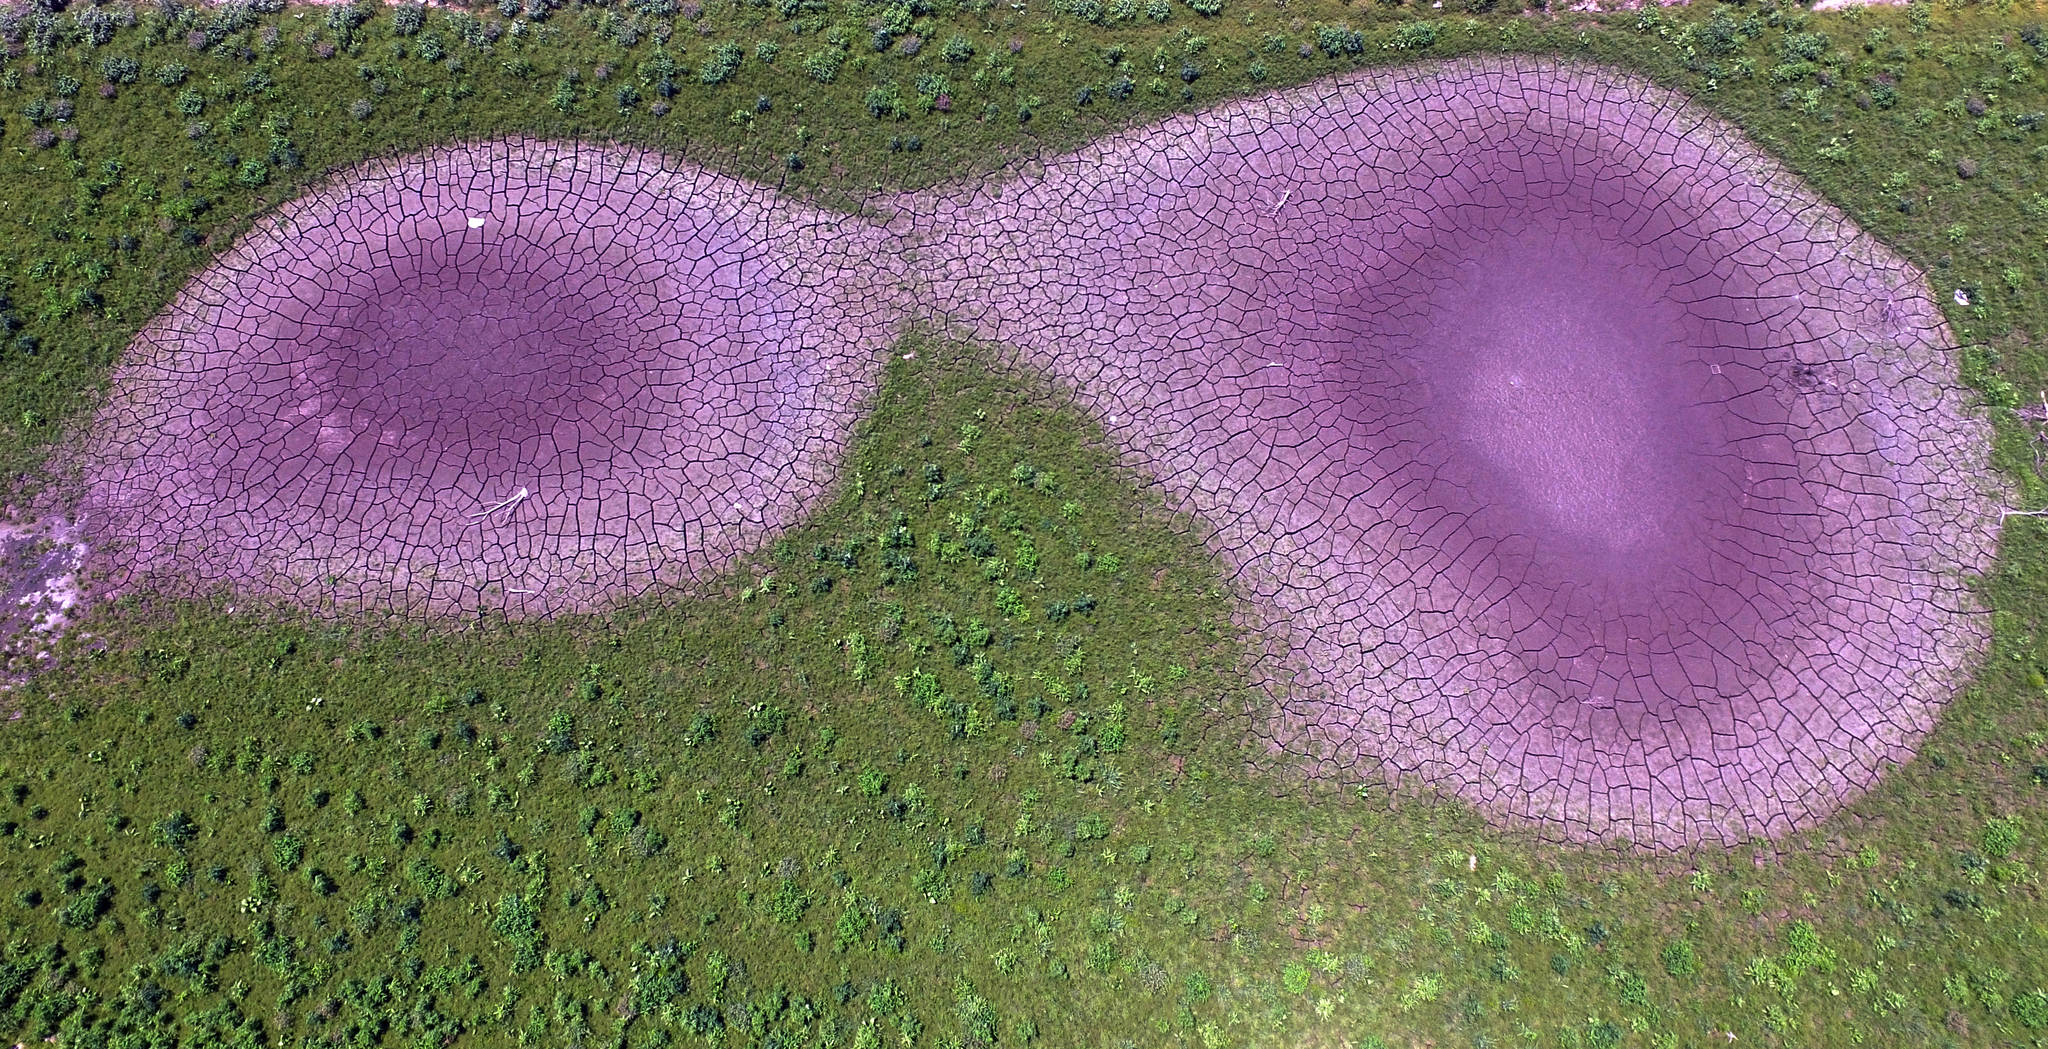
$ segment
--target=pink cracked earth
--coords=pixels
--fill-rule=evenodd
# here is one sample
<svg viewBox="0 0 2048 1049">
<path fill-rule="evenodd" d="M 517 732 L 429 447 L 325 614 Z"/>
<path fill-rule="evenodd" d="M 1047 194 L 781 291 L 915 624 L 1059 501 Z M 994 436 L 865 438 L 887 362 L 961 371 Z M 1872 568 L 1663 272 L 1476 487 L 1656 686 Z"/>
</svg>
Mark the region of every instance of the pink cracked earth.
<svg viewBox="0 0 2048 1049">
<path fill-rule="evenodd" d="M 903 312 L 886 306 L 893 262 L 878 231 L 777 199 L 772 190 L 677 164 L 656 154 L 567 144 L 504 142 L 453 148 L 349 171 L 260 223 L 136 339 L 83 457 L 88 489 L 82 513 L 116 551 L 127 579 L 206 589 L 224 583 L 318 608 L 450 613 L 488 609 L 529 616 L 592 609 L 650 588 L 708 578 L 788 524 L 824 490 Z"/>
<path fill-rule="evenodd" d="M 1226 106 L 1106 140 L 1004 187 L 971 187 L 929 204 L 927 253 L 946 260 L 934 287 L 946 316 L 1070 387 L 1134 464 L 1207 522 L 1292 675 L 1273 722 L 1274 742 L 1330 766 L 1420 777 L 1502 815 L 1585 838 L 1673 845 L 1776 835 L 1826 815 L 1912 753 L 1988 638 L 1965 579 L 1994 558 L 2000 496 L 1988 464 L 1988 429 L 1959 388 L 1947 330 L 1919 275 L 1719 122 L 1666 91 L 1608 71 L 1527 60 L 1484 60 L 1373 73 Z"/>
<path fill-rule="evenodd" d="M 2000 493 L 1988 467 L 1988 427 L 1964 407 L 1943 322 L 1918 275 L 1718 122 L 1667 93 L 1612 71 L 1488 59 L 1335 79 L 1115 136 L 1011 180 L 901 198 L 886 225 L 812 213 L 757 188 L 641 153 L 529 142 L 463 147 L 352 171 L 264 223 L 142 335 L 83 456 L 87 519 L 136 583 L 249 589 L 328 609 L 569 611 L 712 574 L 792 520 L 821 495 L 897 323 L 919 317 L 995 343 L 1067 387 L 1135 466 L 1202 519 L 1279 657 L 1274 745 L 1323 765 L 1413 776 L 1565 837 L 1668 846 L 1775 835 L 1826 815 L 1912 751 L 1985 642 L 1986 624 L 1965 586 L 1993 558 Z"/>
</svg>

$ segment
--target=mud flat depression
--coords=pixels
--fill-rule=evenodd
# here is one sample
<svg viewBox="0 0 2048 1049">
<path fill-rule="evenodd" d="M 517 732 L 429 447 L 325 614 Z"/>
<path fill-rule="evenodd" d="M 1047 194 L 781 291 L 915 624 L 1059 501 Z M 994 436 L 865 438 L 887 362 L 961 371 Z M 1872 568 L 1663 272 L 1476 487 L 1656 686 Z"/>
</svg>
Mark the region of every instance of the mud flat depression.
<svg viewBox="0 0 2048 1049">
<path fill-rule="evenodd" d="M 1969 671 L 1989 632 L 1964 583 L 1994 556 L 1999 491 L 1988 466 L 1988 428 L 1958 389 L 1950 337 L 1921 276 L 1720 123 L 1668 93 L 1617 73 L 1530 60 L 1487 60 L 1391 71 L 1313 85 L 1116 136 L 1001 187 L 979 186 L 928 202 L 935 292 L 950 317 L 1067 382 L 1134 462 L 1215 527 L 1214 541 L 1280 642 L 1292 684 L 1272 725 L 1275 743 L 1329 765 L 1419 776 L 1499 813 L 1574 839 L 1620 838 L 1663 847 L 1779 834 L 1827 814 L 1910 753 Z"/>
<path fill-rule="evenodd" d="M 720 571 L 820 496 L 898 322 L 915 315 L 958 326 L 1061 380 L 1181 506 L 1205 518 L 1286 678 L 1270 728 L 1274 745 L 1331 769 L 1413 775 L 1558 836 L 1668 846 L 1775 835 L 1819 819 L 1910 754 L 1969 671 L 1989 632 L 1965 580 L 1991 563 L 2000 503 L 1984 420 L 1965 409 L 1944 324 L 1920 276 L 1722 124 L 1666 92 L 1614 72 L 1529 59 L 1468 61 L 1331 80 L 1115 136 L 1011 180 L 904 198 L 884 223 L 812 213 L 761 188 L 634 151 L 520 142 L 460 147 L 349 171 L 261 223 L 139 337 L 77 462 L 86 485 L 80 519 L 122 586 L 248 590 L 320 609 L 543 614 L 587 609 Z"/>
<path fill-rule="evenodd" d="M 488 609 L 529 616 L 595 608 L 660 584 L 686 583 L 720 570 L 822 494 L 903 309 L 887 305 L 894 279 L 877 231 L 777 200 L 771 191 L 643 152 L 511 141 L 460 147 L 350 170 L 268 218 L 204 273 L 139 337 L 81 456 L 85 521 L 117 566 L 116 588 L 148 582 L 177 592 L 232 587 L 321 609 L 449 613 Z"/>
</svg>

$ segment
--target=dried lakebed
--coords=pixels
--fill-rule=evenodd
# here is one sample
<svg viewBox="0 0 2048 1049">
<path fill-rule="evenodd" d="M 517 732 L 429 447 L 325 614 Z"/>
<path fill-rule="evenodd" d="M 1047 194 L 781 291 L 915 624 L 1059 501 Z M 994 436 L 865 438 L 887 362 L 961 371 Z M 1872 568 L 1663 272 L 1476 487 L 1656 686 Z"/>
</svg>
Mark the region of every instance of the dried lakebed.
<svg viewBox="0 0 2048 1049">
<path fill-rule="evenodd" d="M 1071 392 L 1132 465 L 1204 525 L 1276 655 L 1273 744 L 1326 766 L 1414 776 L 1564 837 L 1668 846 L 1774 835 L 1819 819 L 1906 757 L 1965 678 L 1989 631 L 1965 582 L 1994 557 L 1999 499 L 1985 422 L 1966 407 L 1945 326 L 1922 277 L 1724 125 L 1670 93 L 1612 71 L 1531 60 L 1475 60 L 1336 79 L 1123 133 L 1009 179 L 881 201 L 880 223 L 810 212 L 759 188 L 636 151 L 526 142 L 463 146 L 350 171 L 262 224 L 141 335 L 76 463 L 105 587 L 235 588 L 331 611 L 564 613 L 710 578 L 816 504 L 896 331 L 921 323 L 987 342 Z"/>
</svg>

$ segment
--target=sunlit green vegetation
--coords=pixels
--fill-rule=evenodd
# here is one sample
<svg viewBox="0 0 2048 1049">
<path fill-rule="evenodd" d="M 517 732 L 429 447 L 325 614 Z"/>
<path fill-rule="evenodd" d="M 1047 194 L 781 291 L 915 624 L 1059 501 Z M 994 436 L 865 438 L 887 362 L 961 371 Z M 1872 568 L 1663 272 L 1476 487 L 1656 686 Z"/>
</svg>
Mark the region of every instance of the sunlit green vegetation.
<svg viewBox="0 0 2048 1049">
<path fill-rule="evenodd" d="M 1238 742 L 1253 724 L 1227 581 L 1054 392 L 969 348 L 921 341 L 892 370 L 832 503 L 713 592 L 552 624 L 307 622 L 280 610 L 135 601 L 101 609 L 57 667 L 6 698 L 22 717 L 0 728 L 0 1034 L 77 1045 L 1157 1046 L 1782 1046 L 2039 1044 L 2048 1039 L 2048 915 L 2038 876 L 2048 824 L 2048 660 L 2040 521 L 2014 518 L 2000 570 L 1980 586 L 1995 615 L 1996 650 L 1917 759 L 1835 820 L 1779 843 L 1661 857 L 1544 846 L 1453 806 L 1359 782 L 1299 781 Z M 1929 272 L 1966 342 L 1964 374 L 1993 412 L 2020 506 L 2048 502 L 2034 473 L 2048 233 L 2048 43 L 2024 9 L 1914 7 L 1825 16 L 1758 3 L 1594 16 L 1514 16 L 1484 0 L 1427 8 L 1166 0 L 1008 4 L 648 3 L 630 7 L 459 12 L 401 8 L 242 13 L 8 15 L 21 49 L 0 68 L 0 454 L 16 497 L 34 488 L 45 451 L 94 404 L 106 365 L 179 285 L 256 214 L 334 166 L 450 138 L 527 132 L 648 143 L 848 209 L 869 192 L 987 173 L 1118 125 L 1371 63 L 1517 48 L 1618 64 L 1682 89 L 1729 117 Z"/>
</svg>

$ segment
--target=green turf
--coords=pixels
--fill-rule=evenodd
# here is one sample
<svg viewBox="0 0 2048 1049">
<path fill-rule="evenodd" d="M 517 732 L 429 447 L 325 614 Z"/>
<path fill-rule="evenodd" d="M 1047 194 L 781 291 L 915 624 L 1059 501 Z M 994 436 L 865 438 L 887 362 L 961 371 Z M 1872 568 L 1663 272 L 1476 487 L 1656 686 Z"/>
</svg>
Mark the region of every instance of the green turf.
<svg viewBox="0 0 2048 1049">
<path fill-rule="evenodd" d="M 2048 1040 L 2048 907 L 2039 884 L 2048 795 L 2042 521 L 2016 518 L 1983 599 L 1995 610 L 1995 650 L 1916 760 L 1836 819 L 1779 843 L 1666 857 L 1544 846 L 1453 806 L 1363 783 L 1300 782 L 1237 741 L 1256 724 L 1226 580 L 1054 390 L 995 370 L 984 350 L 919 340 L 895 364 L 829 506 L 711 596 L 549 624 L 311 624 L 275 610 L 138 601 L 98 611 L 55 669 L 3 700 L 22 714 L 0 737 L 0 1034 L 65 1044 L 939 1046 L 1729 1046 L 2038 1045 Z M 479 49 L 482 22 L 431 11 L 408 37 L 385 9 L 354 28 L 323 10 L 262 17 L 195 52 L 185 35 L 222 16 L 149 17 L 93 47 L 70 13 L 0 69 L 0 285 L 11 301 L 0 369 L 0 461 L 16 503 L 38 491 L 47 449 L 85 418 L 120 347 L 250 217 L 335 166 L 451 138 L 520 133 L 616 138 L 660 147 L 848 209 L 869 192 L 984 174 L 1127 123 L 1361 65 L 1510 48 L 1616 63 L 1688 92 L 1731 119 L 1973 307 L 1951 310 L 2022 506 L 2042 505 L 2029 406 L 2045 386 L 2048 68 L 2024 7 L 1913 8 L 1824 16 L 1754 4 L 1593 17 L 1236 0 L 1207 17 L 1183 2 L 1039 6 L 708 3 L 697 17 L 574 9 Z"/>
</svg>

